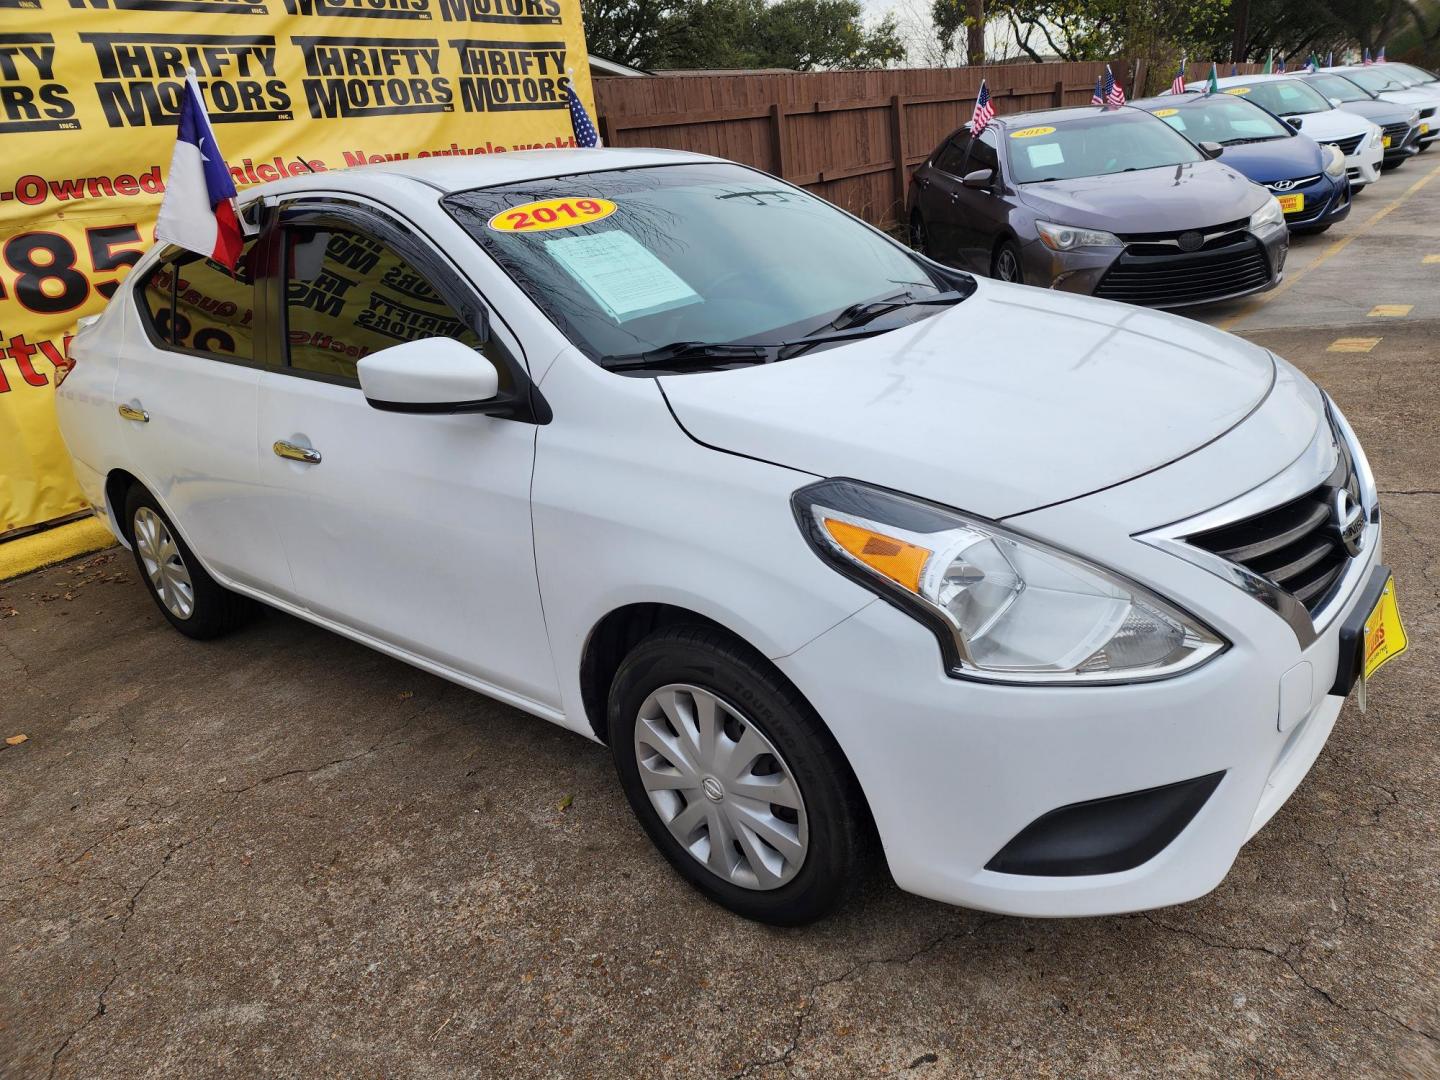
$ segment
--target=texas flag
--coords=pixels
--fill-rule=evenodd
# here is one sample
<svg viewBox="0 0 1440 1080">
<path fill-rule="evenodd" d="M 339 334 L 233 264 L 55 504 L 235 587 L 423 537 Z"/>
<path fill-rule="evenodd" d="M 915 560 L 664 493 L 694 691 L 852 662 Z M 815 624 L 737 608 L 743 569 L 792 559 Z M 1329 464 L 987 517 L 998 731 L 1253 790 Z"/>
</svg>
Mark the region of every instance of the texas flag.
<svg viewBox="0 0 1440 1080">
<path fill-rule="evenodd" d="M 156 240 L 169 242 L 206 256 L 234 270 L 243 246 L 242 229 L 232 203 L 237 193 L 227 165 L 220 153 L 192 70 L 187 76 L 180 114 L 177 139 L 156 224 Z"/>
</svg>

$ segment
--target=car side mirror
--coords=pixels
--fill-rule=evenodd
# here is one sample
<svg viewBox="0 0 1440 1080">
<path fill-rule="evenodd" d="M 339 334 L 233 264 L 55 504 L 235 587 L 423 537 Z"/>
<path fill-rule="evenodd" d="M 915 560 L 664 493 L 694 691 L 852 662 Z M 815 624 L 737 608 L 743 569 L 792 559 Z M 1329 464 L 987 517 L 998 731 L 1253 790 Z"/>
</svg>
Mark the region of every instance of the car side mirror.
<svg viewBox="0 0 1440 1080">
<path fill-rule="evenodd" d="M 1212 159 L 1218 158 L 1224 153 L 1224 148 L 1222 144 L 1214 141 L 1203 141 L 1198 144 L 1199 149 L 1207 158 Z"/>
<path fill-rule="evenodd" d="M 499 373 L 495 365 L 483 354 L 455 339 L 438 337 L 412 341 L 393 346 L 360 358 L 357 370 L 362 391 L 371 406 L 384 411 L 419 413 L 448 413 L 483 410 L 499 393 Z"/>
<path fill-rule="evenodd" d="M 1342 100 L 1334 97 L 1328 99 L 1331 105 L 1338 108 L 1343 104 Z"/>
<path fill-rule="evenodd" d="M 1289 117 L 1284 120 L 1291 128 L 1297 131 L 1301 130 L 1303 121 L 1300 117 Z"/>
<path fill-rule="evenodd" d="M 967 188 L 978 189 L 989 189 L 993 183 L 995 171 L 987 168 L 973 171 L 965 175 L 962 179 L 962 185 Z"/>
</svg>

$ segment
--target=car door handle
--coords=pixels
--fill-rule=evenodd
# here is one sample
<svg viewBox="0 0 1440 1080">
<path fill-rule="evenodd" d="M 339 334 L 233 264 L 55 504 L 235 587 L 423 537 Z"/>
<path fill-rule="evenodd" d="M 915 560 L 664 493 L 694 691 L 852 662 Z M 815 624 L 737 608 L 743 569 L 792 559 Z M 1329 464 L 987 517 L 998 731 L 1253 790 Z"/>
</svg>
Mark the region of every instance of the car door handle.
<svg viewBox="0 0 1440 1080">
<path fill-rule="evenodd" d="M 318 464 L 323 460 L 320 451 L 311 447 L 303 447 L 280 439 L 273 444 L 273 450 L 276 455 L 285 459 L 307 464 Z"/>
<path fill-rule="evenodd" d="M 148 412 L 141 408 L 122 403 L 118 408 L 118 414 L 124 419 L 131 421 L 142 423 L 148 423 L 150 418 Z"/>
</svg>

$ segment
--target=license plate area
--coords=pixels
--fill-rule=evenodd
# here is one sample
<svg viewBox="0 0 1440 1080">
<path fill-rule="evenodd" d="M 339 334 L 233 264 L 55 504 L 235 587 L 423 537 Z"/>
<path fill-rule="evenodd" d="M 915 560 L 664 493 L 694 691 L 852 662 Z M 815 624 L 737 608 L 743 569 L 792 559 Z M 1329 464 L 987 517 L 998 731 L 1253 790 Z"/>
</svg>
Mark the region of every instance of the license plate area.
<svg viewBox="0 0 1440 1080">
<path fill-rule="evenodd" d="M 1287 194 L 1276 197 L 1283 211 L 1288 214 L 1302 211 L 1304 208 L 1304 197 L 1303 193 Z"/>
<path fill-rule="evenodd" d="M 1388 566 L 1376 565 L 1359 601 L 1345 621 L 1340 630 L 1336 679 L 1330 693 L 1346 696 L 1360 682 L 1363 701 L 1365 682 L 1376 674 L 1383 665 L 1406 650 L 1408 641 L 1399 613 L 1393 576 Z"/>
</svg>

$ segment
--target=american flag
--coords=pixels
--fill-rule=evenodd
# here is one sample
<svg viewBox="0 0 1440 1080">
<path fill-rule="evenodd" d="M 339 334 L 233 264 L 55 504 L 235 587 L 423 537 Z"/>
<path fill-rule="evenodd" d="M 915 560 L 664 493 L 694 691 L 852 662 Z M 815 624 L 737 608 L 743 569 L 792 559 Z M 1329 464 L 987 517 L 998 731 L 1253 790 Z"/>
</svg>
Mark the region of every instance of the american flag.
<svg viewBox="0 0 1440 1080">
<path fill-rule="evenodd" d="M 970 123 L 972 135 L 977 135 L 983 131 L 994 118 L 996 114 L 986 80 L 983 79 L 978 93 Z"/>
<path fill-rule="evenodd" d="M 1365 48 L 1363 56 L 1363 66 L 1372 66 L 1374 62 L 1369 49 Z"/>
<path fill-rule="evenodd" d="M 1232 68 L 1231 77 L 1238 77 L 1238 64 L 1233 62 L 1232 63 Z"/>
<path fill-rule="evenodd" d="M 566 89 L 567 101 L 575 139 L 577 146 L 585 148 L 600 148 L 603 144 L 583 104 L 575 92 L 573 78 L 567 84 Z"/>
<path fill-rule="evenodd" d="M 1283 74 L 1286 70 L 1286 63 L 1283 55 L 1277 58 L 1277 63 L 1274 72 Z"/>
<path fill-rule="evenodd" d="M 1376 63 L 1386 63 L 1385 46 L 1382 45 L 1379 50 L 1376 59 Z"/>
<path fill-rule="evenodd" d="M 1104 102 L 1103 89 L 1103 77 L 1097 77 L 1097 82 L 1091 98 L 1090 104 L 1096 106 L 1103 106 Z"/>
<path fill-rule="evenodd" d="M 1115 79 L 1109 65 L 1107 65 L 1104 80 L 1104 103 L 1106 107 L 1113 108 L 1120 107 L 1126 103 L 1126 98 L 1123 89 Z"/>
<path fill-rule="evenodd" d="M 1185 91 L 1185 79 L 1187 63 L 1186 58 L 1182 57 L 1177 73 L 1172 81 L 1171 94 L 1183 94 Z"/>
</svg>

